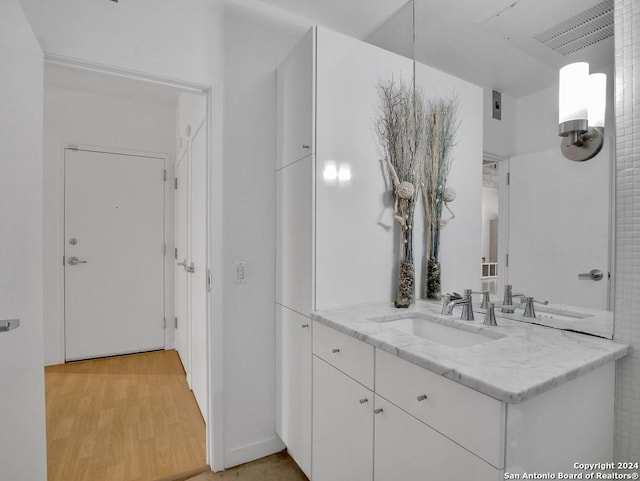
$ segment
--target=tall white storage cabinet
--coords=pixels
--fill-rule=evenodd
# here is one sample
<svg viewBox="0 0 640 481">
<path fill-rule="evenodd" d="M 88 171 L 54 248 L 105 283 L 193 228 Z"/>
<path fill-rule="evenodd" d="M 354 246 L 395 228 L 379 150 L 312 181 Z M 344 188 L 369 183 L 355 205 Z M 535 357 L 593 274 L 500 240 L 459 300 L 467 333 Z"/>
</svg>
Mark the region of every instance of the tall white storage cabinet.
<svg viewBox="0 0 640 481">
<path fill-rule="evenodd" d="M 413 61 L 357 40 L 320 28 L 312 28 L 278 68 L 277 255 L 276 274 L 277 392 L 276 429 L 292 456 L 307 476 L 311 477 L 312 416 L 311 379 L 312 368 L 310 314 L 312 310 L 391 299 L 394 261 L 392 220 L 383 195 L 387 189 L 374 129 L 379 101 L 377 87 L 378 82 L 392 77 L 411 81 Z"/>
<path fill-rule="evenodd" d="M 413 80 L 414 68 L 412 60 L 355 39 L 314 26 L 304 37 L 277 70 L 278 91 L 277 236 L 276 269 L 277 400 L 276 429 L 292 456 L 309 478 L 316 470 L 316 462 L 323 451 L 312 456 L 312 411 L 331 413 L 330 393 L 319 393 L 312 386 L 312 337 L 310 311 L 365 303 L 391 301 L 394 297 L 394 271 L 398 256 L 394 252 L 394 221 L 386 176 L 375 128 L 380 102 L 378 84 L 393 79 L 409 83 Z M 480 196 L 482 181 L 482 89 L 426 66 L 418 78 L 426 96 L 443 96 L 455 89 L 460 98 L 462 121 L 455 163 L 450 176 L 460 179 L 454 188 L 460 188 L 456 205 L 456 216 L 464 219 L 464 228 L 473 233 L 477 224 L 478 236 L 458 235 L 454 252 L 471 253 L 477 261 L 480 257 Z M 460 290 L 471 286 L 460 280 L 476 278 L 476 264 L 470 264 L 469 271 L 443 278 L 443 289 Z M 422 230 L 419 213 L 414 232 L 417 279 L 421 278 Z M 456 287 L 444 286 L 445 279 Z"/>
</svg>

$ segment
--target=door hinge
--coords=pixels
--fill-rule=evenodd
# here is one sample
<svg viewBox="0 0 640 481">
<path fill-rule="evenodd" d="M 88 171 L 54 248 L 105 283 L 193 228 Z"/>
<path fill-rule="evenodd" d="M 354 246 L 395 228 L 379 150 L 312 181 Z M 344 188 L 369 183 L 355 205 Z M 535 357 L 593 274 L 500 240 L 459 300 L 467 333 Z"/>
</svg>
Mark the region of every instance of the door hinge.
<svg viewBox="0 0 640 481">
<path fill-rule="evenodd" d="M 178 327 L 178 317 L 174 317 L 174 328 L 177 329 Z"/>
<path fill-rule="evenodd" d="M 207 292 L 210 293 L 212 292 L 212 274 L 210 269 L 207 269 Z"/>
<path fill-rule="evenodd" d="M 167 327 L 167 320 L 165 316 L 163 319 L 163 326 L 165 330 Z"/>
<path fill-rule="evenodd" d="M 510 185 L 510 172 L 507 172 L 506 177 L 506 184 L 509 185 Z"/>
<path fill-rule="evenodd" d="M 177 176 L 174 180 L 174 189 L 177 190 L 178 188 L 178 180 Z"/>
<path fill-rule="evenodd" d="M 167 252 L 167 245 L 165 242 L 163 245 L 163 255 L 166 256 Z"/>
<path fill-rule="evenodd" d="M 174 259 L 176 259 L 177 261 L 178 257 L 178 249 L 176 246 L 174 249 Z"/>
<path fill-rule="evenodd" d="M 64 266 L 66 261 L 66 257 L 64 255 L 62 258 L 62 265 Z"/>
<path fill-rule="evenodd" d="M 509 267 L 509 254 L 507 253 L 505 257 L 506 257 L 505 262 L 505 266 L 508 267 Z"/>
<path fill-rule="evenodd" d="M 167 179 L 167 171 L 165 168 L 163 171 L 163 181 L 166 181 Z"/>
</svg>

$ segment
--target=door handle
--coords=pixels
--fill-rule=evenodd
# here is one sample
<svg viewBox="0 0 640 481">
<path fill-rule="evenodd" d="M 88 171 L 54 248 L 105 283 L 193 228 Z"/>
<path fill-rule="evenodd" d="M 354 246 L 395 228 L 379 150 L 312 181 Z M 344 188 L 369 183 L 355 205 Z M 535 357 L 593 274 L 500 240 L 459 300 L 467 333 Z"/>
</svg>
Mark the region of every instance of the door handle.
<svg viewBox="0 0 640 481">
<path fill-rule="evenodd" d="M 67 262 L 69 265 L 73 265 L 84 264 L 88 262 L 86 260 L 82 260 L 75 256 L 72 256 L 68 258 Z"/>
<path fill-rule="evenodd" d="M 593 269 L 588 273 L 584 273 L 578 274 L 578 278 L 581 279 L 588 280 L 599 281 L 603 279 L 604 275 L 602 271 L 598 269 Z"/>
<path fill-rule="evenodd" d="M 20 319 L 9 319 L 7 320 L 0 320 L 0 333 L 9 331 L 17 328 L 20 324 Z"/>
<path fill-rule="evenodd" d="M 176 265 L 181 266 L 182 266 L 187 273 L 194 273 L 195 271 L 195 267 L 193 262 L 190 263 L 190 265 L 187 265 L 187 261 L 186 259 Z"/>
</svg>

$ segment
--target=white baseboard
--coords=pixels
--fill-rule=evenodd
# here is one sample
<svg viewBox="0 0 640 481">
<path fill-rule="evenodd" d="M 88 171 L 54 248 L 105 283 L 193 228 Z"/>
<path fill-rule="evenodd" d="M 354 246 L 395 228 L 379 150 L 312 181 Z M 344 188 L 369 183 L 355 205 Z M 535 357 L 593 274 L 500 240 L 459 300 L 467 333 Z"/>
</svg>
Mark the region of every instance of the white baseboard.
<svg viewBox="0 0 640 481">
<path fill-rule="evenodd" d="M 228 450 L 225 452 L 224 461 L 225 469 L 255 460 L 284 450 L 286 447 L 277 435 L 265 440 L 245 446 L 240 447 Z"/>
</svg>

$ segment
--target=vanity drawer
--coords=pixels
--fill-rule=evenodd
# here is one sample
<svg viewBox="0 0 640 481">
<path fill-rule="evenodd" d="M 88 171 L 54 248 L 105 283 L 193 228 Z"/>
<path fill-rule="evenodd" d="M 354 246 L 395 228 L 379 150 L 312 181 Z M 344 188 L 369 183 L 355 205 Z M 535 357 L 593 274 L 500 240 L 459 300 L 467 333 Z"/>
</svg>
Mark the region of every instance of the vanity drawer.
<svg viewBox="0 0 640 481">
<path fill-rule="evenodd" d="M 505 409 L 502 402 L 378 349 L 376 353 L 376 365 L 375 378 L 376 392 L 383 397 L 485 460 L 497 468 L 504 468 L 504 443 Z"/>
<path fill-rule="evenodd" d="M 317 322 L 313 323 L 313 353 L 373 391 L 374 371 L 374 347 Z"/>
</svg>

